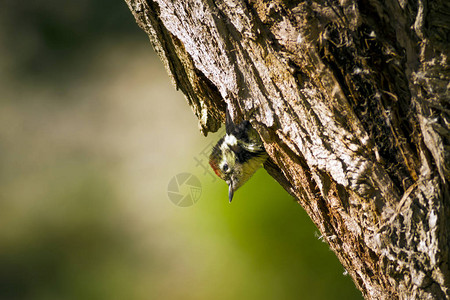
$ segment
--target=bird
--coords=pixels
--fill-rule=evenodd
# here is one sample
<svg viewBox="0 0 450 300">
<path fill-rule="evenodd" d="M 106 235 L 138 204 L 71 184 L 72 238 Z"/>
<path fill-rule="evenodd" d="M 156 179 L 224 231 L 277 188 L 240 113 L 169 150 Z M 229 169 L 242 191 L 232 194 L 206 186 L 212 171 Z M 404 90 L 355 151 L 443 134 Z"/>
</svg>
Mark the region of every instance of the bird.
<svg viewBox="0 0 450 300">
<path fill-rule="evenodd" d="M 244 120 L 238 124 L 234 123 L 227 108 L 226 111 L 226 119 L 225 123 L 226 135 L 219 139 L 217 143 L 212 149 L 209 159 L 209 163 L 212 168 L 218 177 L 224 180 L 228 185 L 228 195 L 230 204 L 237 189 L 238 189 L 251 178 L 254 173 L 261 167 L 268 157 L 263 144 L 257 131 L 252 127 L 250 121 Z"/>
</svg>

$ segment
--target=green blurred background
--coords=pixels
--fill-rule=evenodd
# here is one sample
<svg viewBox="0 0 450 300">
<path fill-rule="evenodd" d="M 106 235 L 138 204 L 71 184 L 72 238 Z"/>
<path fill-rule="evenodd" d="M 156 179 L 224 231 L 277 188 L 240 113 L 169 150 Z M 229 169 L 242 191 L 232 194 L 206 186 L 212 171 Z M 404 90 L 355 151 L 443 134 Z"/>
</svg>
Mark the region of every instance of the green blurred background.
<svg viewBox="0 0 450 300">
<path fill-rule="evenodd" d="M 123 1 L 87 0 L 64 2 L 53 0 L 19 1 L 2 0 L 0 6 L 0 299 L 361 299 L 361 295 L 326 244 L 321 241 L 317 230 L 301 207 L 262 169 L 238 191 L 231 206 L 227 201 L 227 186 L 202 168 L 206 163 L 206 150 L 219 136 L 202 137 L 197 128 L 197 122 L 182 95 L 175 90 L 143 31 L 139 29 Z M 175 206 L 168 198 L 168 183 L 176 175 L 184 172 L 194 174 L 201 183 L 202 193 L 198 202 L 188 207 Z M 184 187 L 179 194 L 189 192 Z"/>
</svg>

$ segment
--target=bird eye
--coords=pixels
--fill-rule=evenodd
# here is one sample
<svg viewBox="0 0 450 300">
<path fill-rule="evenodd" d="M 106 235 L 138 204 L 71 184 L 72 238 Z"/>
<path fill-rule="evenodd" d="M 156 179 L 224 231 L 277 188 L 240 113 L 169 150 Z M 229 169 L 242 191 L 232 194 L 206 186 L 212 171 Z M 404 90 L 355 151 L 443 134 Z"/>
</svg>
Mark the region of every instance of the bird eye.
<svg viewBox="0 0 450 300">
<path fill-rule="evenodd" d="M 223 172 L 224 170 L 226 172 L 228 169 L 228 165 L 226 164 L 224 164 L 223 168 Z"/>
</svg>

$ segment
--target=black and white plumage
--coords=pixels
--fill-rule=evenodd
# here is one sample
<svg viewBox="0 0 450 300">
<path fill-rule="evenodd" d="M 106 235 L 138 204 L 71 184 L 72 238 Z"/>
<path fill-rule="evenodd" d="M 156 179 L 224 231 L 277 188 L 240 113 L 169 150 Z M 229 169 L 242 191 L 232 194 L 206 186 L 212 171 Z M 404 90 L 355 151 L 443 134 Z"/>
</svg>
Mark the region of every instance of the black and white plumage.
<svg viewBox="0 0 450 300">
<path fill-rule="evenodd" d="M 239 124 L 235 124 L 232 120 L 227 109 L 226 114 L 226 135 L 219 140 L 212 150 L 209 163 L 217 175 L 229 185 L 229 201 L 231 202 L 235 191 L 245 183 L 262 165 L 268 157 L 258 133 L 252 127 L 249 121 L 244 121 Z"/>
</svg>

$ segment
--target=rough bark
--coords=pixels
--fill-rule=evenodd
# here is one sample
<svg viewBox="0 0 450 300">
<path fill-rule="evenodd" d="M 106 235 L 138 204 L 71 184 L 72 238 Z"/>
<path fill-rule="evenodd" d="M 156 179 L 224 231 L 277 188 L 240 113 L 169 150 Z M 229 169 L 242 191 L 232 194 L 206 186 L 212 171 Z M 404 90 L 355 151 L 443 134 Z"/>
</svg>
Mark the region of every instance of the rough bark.
<svg viewBox="0 0 450 300">
<path fill-rule="evenodd" d="M 177 89 L 181 89 L 199 120 L 199 126 L 204 134 L 216 131 L 224 120 L 225 106 L 229 108 L 235 120 L 248 119 L 260 134 L 271 159 L 266 165 L 268 172 L 303 206 L 358 287 L 367 299 L 449 299 L 450 198 L 448 183 L 450 176 L 449 140 L 450 136 L 449 52 L 450 28 L 450 3 L 445 0 L 359 0 L 326 1 L 154 0 L 126 0 L 139 25 L 146 31 Z"/>
</svg>

